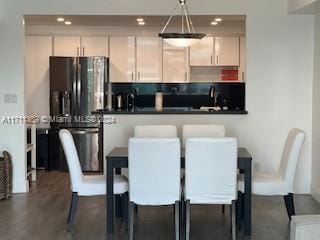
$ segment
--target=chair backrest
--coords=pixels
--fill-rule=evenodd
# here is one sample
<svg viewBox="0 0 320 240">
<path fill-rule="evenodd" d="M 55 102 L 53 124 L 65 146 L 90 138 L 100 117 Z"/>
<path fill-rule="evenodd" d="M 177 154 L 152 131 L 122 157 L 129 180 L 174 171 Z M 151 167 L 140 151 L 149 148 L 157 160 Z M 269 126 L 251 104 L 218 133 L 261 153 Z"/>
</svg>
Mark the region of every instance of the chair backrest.
<svg viewBox="0 0 320 240">
<path fill-rule="evenodd" d="M 175 125 L 139 125 L 134 127 L 134 137 L 139 138 L 172 138 L 177 137 L 177 129 Z"/>
<path fill-rule="evenodd" d="M 293 191 L 294 180 L 296 171 L 297 165 L 306 135 L 305 132 L 299 129 L 293 128 L 295 129 L 290 130 L 290 131 L 287 137 L 286 142 L 283 149 L 280 165 L 279 170 L 279 174 L 283 180 L 284 180 L 288 187 L 290 192 L 292 193 Z"/>
<path fill-rule="evenodd" d="M 163 205 L 172 204 L 176 201 L 180 200 L 180 141 L 178 138 L 129 138 L 129 152 L 128 156 L 129 172 L 129 179 L 130 201 L 142 205 Z"/>
<path fill-rule="evenodd" d="M 183 145 L 184 147 L 188 138 L 199 137 L 199 138 L 204 137 L 214 137 L 212 138 L 219 137 L 225 137 L 225 129 L 224 125 L 209 125 L 211 124 L 203 125 L 197 125 L 194 124 L 190 125 L 184 125 L 183 128 Z"/>
<path fill-rule="evenodd" d="M 79 188 L 79 184 L 82 182 L 83 176 L 83 175 L 78 155 L 77 151 L 72 135 L 69 130 L 63 129 L 59 131 L 59 136 L 65 155 L 67 162 L 68 167 L 71 180 L 71 187 L 73 192 L 77 192 Z"/>
<path fill-rule="evenodd" d="M 237 198 L 237 142 L 235 138 L 189 138 L 186 143 L 185 168 L 185 195 L 186 199 L 193 203 L 229 204 Z"/>
</svg>

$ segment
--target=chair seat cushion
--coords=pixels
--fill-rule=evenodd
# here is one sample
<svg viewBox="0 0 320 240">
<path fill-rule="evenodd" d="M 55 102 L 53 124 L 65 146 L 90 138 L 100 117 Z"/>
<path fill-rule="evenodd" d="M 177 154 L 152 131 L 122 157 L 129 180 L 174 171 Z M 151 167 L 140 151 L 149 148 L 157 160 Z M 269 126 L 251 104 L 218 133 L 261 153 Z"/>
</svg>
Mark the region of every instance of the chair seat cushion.
<svg viewBox="0 0 320 240">
<path fill-rule="evenodd" d="M 292 218 L 290 230 L 290 240 L 309 240 L 320 239 L 320 215 L 303 215 L 299 216 L 292 216 Z"/>
<path fill-rule="evenodd" d="M 101 195 L 105 195 L 106 193 L 106 176 L 104 175 L 86 175 L 84 176 L 83 177 L 83 181 L 81 182 L 79 187 L 77 191 L 79 196 L 86 196 Z M 114 178 L 114 194 L 122 194 L 128 191 L 128 181 L 126 177 L 121 175 L 115 175 Z"/>
<path fill-rule="evenodd" d="M 288 188 L 285 183 L 281 178 L 282 177 L 275 175 L 267 174 L 255 173 L 252 179 L 252 193 L 257 195 L 274 196 L 280 195 L 280 196 L 289 194 L 288 189 Z M 238 186 L 238 190 L 244 193 L 244 184 L 243 175 L 239 175 Z"/>
</svg>

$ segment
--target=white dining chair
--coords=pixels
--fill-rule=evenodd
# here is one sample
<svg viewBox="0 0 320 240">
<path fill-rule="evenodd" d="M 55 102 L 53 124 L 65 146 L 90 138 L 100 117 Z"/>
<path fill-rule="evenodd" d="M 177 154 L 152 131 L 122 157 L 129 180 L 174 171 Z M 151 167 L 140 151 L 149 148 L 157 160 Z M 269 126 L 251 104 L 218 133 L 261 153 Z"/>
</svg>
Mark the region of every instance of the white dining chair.
<svg viewBox="0 0 320 240">
<path fill-rule="evenodd" d="M 177 138 L 130 138 L 129 143 L 128 163 L 129 169 L 129 186 L 130 192 L 129 197 L 130 201 L 129 208 L 129 239 L 133 240 L 134 210 L 134 205 L 150 206 L 173 205 L 175 206 L 175 232 L 176 240 L 179 239 L 179 218 L 180 213 L 179 209 L 181 196 L 180 189 L 180 140 Z"/>
<path fill-rule="evenodd" d="M 183 125 L 182 133 L 183 145 L 185 148 L 186 143 L 189 138 L 200 137 L 225 137 L 225 127 L 224 125 L 216 124 L 185 124 L 187 125 Z M 182 180 L 183 182 L 184 174 L 184 170 L 181 170 Z M 222 205 L 222 211 L 224 214 L 225 210 L 225 206 L 223 205 Z"/>
<path fill-rule="evenodd" d="M 190 216 L 191 204 L 218 204 L 229 205 L 231 206 L 232 232 L 232 239 L 236 240 L 236 215 L 235 202 L 237 198 L 237 142 L 235 138 L 191 138 L 186 141 L 185 156 L 185 180 L 186 222 L 186 239 L 189 240 L 190 230 Z"/>
<path fill-rule="evenodd" d="M 168 138 L 177 137 L 177 127 L 174 125 L 138 125 L 134 127 L 134 137 L 139 138 Z"/>
<path fill-rule="evenodd" d="M 77 207 L 78 200 L 79 196 L 89 196 L 106 195 L 106 177 L 103 175 L 84 175 L 82 171 L 77 150 L 75 146 L 73 138 L 71 132 L 65 129 L 59 130 L 59 136 L 66 158 L 70 176 L 72 196 L 71 201 L 67 223 L 68 223 L 68 231 L 70 231 L 73 225 L 75 218 Z M 119 195 L 123 195 L 125 203 L 128 202 L 128 181 L 126 177 L 119 175 L 115 175 L 114 180 L 114 194 Z"/>
<path fill-rule="evenodd" d="M 177 128 L 175 125 L 136 125 L 134 128 L 134 137 L 137 138 L 173 138 L 178 137 Z M 138 213 L 138 207 L 136 204 L 135 209 L 136 213 Z"/>
<path fill-rule="evenodd" d="M 254 173 L 252 180 L 252 193 L 256 195 L 267 196 L 283 196 L 284 198 L 288 216 L 291 220 L 291 216 L 295 215 L 295 211 L 293 193 L 295 175 L 298 162 L 303 145 L 306 136 L 305 132 L 299 129 L 292 129 L 289 133 L 285 144 L 283 150 L 280 165 L 277 174 L 272 174 Z M 238 183 L 238 188 L 241 193 L 241 198 L 243 198 L 244 188 L 244 182 L 241 178 Z"/>
</svg>

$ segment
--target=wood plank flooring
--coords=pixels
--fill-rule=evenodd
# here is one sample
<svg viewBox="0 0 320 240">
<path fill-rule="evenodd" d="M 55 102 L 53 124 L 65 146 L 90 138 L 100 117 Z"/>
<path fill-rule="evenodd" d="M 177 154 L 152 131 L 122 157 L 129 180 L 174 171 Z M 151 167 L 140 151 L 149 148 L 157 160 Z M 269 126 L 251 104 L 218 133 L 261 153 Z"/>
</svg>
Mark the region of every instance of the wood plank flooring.
<svg viewBox="0 0 320 240">
<path fill-rule="evenodd" d="M 26 194 L 15 194 L 11 199 L 0 201 L 0 240 L 74 240 L 87 240 L 106 239 L 105 232 L 106 217 L 105 212 L 105 197 L 80 198 L 74 229 L 70 234 L 66 230 L 66 222 L 71 194 L 68 174 L 56 172 L 40 173 L 37 182 L 32 185 L 30 193 Z M 289 223 L 282 197 L 253 197 L 253 225 L 251 237 L 244 237 L 242 232 L 238 232 L 238 239 L 267 240 L 289 240 Z M 201 240 L 216 239 L 221 240 L 230 239 L 230 222 L 229 211 L 222 215 L 220 206 L 192 206 L 191 215 L 191 239 Z M 135 226 L 135 239 L 142 240 L 155 240 L 174 239 L 174 220 L 172 207 L 140 207 Z M 296 214 L 320 214 L 320 206 L 310 195 L 295 195 Z M 116 240 L 127 239 L 123 227 L 118 221 L 116 225 Z"/>
</svg>

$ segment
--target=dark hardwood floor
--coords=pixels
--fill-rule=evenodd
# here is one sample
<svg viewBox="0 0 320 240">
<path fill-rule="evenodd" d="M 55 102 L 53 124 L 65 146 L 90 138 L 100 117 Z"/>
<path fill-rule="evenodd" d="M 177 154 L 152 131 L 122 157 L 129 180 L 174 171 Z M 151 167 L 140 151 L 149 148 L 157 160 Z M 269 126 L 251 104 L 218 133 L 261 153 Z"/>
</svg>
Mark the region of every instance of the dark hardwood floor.
<svg viewBox="0 0 320 240">
<path fill-rule="evenodd" d="M 51 172 L 38 174 L 38 181 L 32 184 L 30 194 L 15 194 L 11 199 L 0 201 L 0 240 L 67 240 L 71 239 L 84 240 L 106 239 L 105 232 L 105 224 L 106 220 L 105 211 L 105 197 L 80 198 L 74 229 L 70 234 L 66 230 L 66 222 L 71 193 L 69 179 L 66 173 Z M 289 239 L 289 223 L 282 197 L 263 198 L 259 197 L 253 197 L 253 226 L 251 238 L 243 236 L 242 232 L 238 232 L 238 239 L 273 240 Z M 220 206 L 192 206 L 191 215 L 191 239 L 203 240 L 212 239 L 224 240 L 230 238 L 230 225 L 229 210 L 223 216 Z M 141 207 L 139 211 L 135 227 L 135 239 L 142 240 L 155 240 L 174 239 L 173 207 Z M 296 214 L 320 214 L 320 206 L 310 195 L 295 195 Z M 118 221 L 116 228 L 116 240 L 126 239 L 124 228 Z"/>
</svg>

